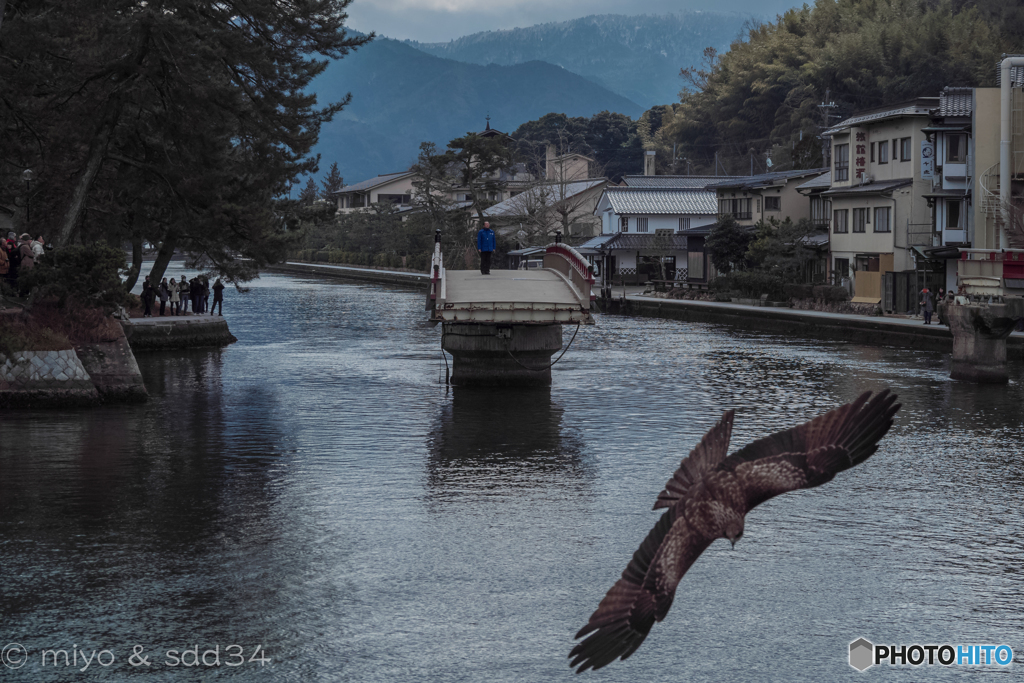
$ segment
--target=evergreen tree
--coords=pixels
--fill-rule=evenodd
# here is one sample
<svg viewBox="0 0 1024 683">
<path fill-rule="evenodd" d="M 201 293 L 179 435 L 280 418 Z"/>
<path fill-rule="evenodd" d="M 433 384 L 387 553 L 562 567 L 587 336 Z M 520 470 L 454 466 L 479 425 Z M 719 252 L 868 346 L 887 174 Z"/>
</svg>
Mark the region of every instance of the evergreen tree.
<svg viewBox="0 0 1024 683">
<path fill-rule="evenodd" d="M 147 241 L 160 245 L 151 276 L 158 281 L 175 249 L 208 263 L 230 281 L 250 279 L 262 265 L 279 258 L 285 236 L 275 199 L 285 196 L 297 176 L 317 171 L 317 158 L 309 155 L 321 129 L 350 99 L 321 106 L 305 89 L 326 67 L 326 58 L 340 58 L 371 38 L 349 36 L 343 28 L 349 0 L 305 0 L 299 4 L 262 0 L 208 2 L 189 0 L 8 0 L 0 33 L 0 125 L 5 141 L 0 153 L 0 202 L 22 204 L 21 169 L 34 168 L 37 180 L 32 184 L 32 232 L 46 233 L 61 246 L 74 240 Z"/>
<path fill-rule="evenodd" d="M 300 193 L 299 198 L 300 203 L 304 205 L 309 205 L 314 203 L 320 196 L 320 195 L 316 181 L 311 176 Z"/>
<path fill-rule="evenodd" d="M 324 198 L 330 200 L 332 194 L 340 190 L 343 186 L 343 179 L 340 173 L 337 162 L 333 162 L 328 173 L 321 182 L 323 190 L 322 195 Z"/>
</svg>

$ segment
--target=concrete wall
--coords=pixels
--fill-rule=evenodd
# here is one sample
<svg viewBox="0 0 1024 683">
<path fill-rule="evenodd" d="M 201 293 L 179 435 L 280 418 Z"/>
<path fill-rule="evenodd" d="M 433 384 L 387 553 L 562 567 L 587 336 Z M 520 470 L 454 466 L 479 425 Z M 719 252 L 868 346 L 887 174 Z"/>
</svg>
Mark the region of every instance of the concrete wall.
<svg viewBox="0 0 1024 683">
<path fill-rule="evenodd" d="M 196 316 L 194 317 L 171 317 L 167 321 L 149 322 L 140 325 L 122 321 L 121 324 L 128 342 L 133 350 L 143 350 L 212 347 L 225 346 L 238 340 L 230 333 L 226 320 L 221 317 L 212 317 Z"/>
<path fill-rule="evenodd" d="M 972 186 L 973 202 L 971 208 L 973 215 L 974 233 L 971 247 L 978 249 L 990 249 L 998 247 L 995 237 L 995 223 L 993 219 L 986 216 L 983 207 L 983 177 L 986 171 L 996 165 L 995 172 L 998 176 L 1000 125 L 1000 92 L 998 88 L 979 88 L 974 91 L 975 109 L 971 127 L 972 149 L 975 173 Z"/>
</svg>

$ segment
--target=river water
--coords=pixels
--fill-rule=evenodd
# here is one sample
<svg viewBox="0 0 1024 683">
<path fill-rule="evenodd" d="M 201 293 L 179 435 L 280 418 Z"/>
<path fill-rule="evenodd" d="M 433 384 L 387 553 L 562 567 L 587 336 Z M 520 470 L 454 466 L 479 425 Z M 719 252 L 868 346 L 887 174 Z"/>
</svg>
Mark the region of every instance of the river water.
<svg viewBox="0 0 1024 683">
<path fill-rule="evenodd" d="M 811 418 L 870 389 L 893 388 L 904 405 L 876 456 L 824 487 L 778 497 L 752 512 L 736 550 L 717 540 L 684 578 L 669 614 L 632 658 L 587 676 L 607 681 L 821 681 L 860 675 L 847 665 L 848 643 L 862 636 L 875 643 L 1007 643 L 1017 654 L 1011 667 L 985 667 L 985 673 L 1004 679 L 1024 675 L 1024 516 L 1020 508 L 1024 474 L 1024 373 L 1018 363 L 1006 387 L 979 387 L 950 381 L 944 354 L 768 335 L 713 325 L 599 315 L 555 368 L 550 391 L 444 390 L 439 331 L 424 324 L 423 295 L 415 291 L 267 274 L 244 293 L 226 291 L 225 313 L 239 342 L 225 349 L 138 354 L 151 400 L 143 406 L 0 414 L 0 641 L 20 644 L 28 653 L 22 669 L 0 671 L 3 680 L 54 681 L 107 680 L 442 681 L 568 681 L 572 640 L 659 515 L 649 509 L 680 460 L 727 408 L 737 409 L 733 446 Z M 887 679 L 960 678 L 969 667 L 884 667 Z M 65 649 L 78 663 L 40 659 L 46 649 Z M 82 670 L 85 656 L 102 650 L 101 657 Z"/>
</svg>

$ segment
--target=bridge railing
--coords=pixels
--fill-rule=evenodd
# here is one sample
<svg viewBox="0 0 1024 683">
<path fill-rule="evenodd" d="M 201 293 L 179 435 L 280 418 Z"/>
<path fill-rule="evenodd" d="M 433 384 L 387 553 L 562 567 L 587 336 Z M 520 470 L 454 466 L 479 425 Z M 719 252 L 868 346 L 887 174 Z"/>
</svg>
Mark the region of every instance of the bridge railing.
<svg viewBox="0 0 1024 683">
<path fill-rule="evenodd" d="M 439 303 L 443 304 L 446 299 L 446 292 L 445 271 L 441 249 L 441 234 L 439 229 L 435 233 L 435 248 L 432 256 L 429 274 L 430 278 L 430 287 L 426 307 L 427 310 L 433 310 Z"/>
<path fill-rule="evenodd" d="M 592 290 L 595 280 L 591 265 L 580 253 L 571 246 L 559 242 L 547 245 L 543 260 L 543 267 L 562 273 L 572 284 L 581 302 L 587 302 L 588 307 L 590 301 L 595 298 Z"/>
</svg>

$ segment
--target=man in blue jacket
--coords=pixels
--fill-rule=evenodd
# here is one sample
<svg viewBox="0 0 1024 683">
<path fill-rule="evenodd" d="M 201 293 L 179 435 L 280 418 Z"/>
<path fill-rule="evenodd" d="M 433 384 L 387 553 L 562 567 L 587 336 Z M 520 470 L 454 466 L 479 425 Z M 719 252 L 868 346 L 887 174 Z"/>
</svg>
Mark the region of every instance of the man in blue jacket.
<svg viewBox="0 0 1024 683">
<path fill-rule="evenodd" d="M 492 253 L 495 249 L 495 233 L 491 230 L 489 222 L 485 222 L 483 228 L 478 231 L 477 240 L 477 246 L 480 257 L 480 263 L 481 273 L 485 275 L 489 274 Z"/>
</svg>

